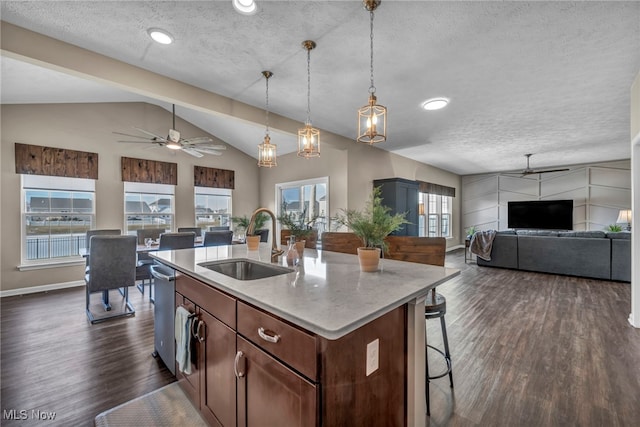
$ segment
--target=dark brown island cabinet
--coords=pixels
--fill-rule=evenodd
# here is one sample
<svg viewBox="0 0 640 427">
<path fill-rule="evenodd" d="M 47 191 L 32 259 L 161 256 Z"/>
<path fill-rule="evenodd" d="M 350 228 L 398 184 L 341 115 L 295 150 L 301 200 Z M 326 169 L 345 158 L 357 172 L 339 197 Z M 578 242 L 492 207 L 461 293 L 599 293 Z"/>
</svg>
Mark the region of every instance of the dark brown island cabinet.
<svg viewBox="0 0 640 427">
<path fill-rule="evenodd" d="M 210 425 L 227 427 L 262 426 L 401 426 L 406 425 L 406 306 L 401 306 L 336 340 L 330 340 L 312 333 L 182 273 L 176 273 L 176 305 L 182 305 L 196 315 L 193 328 L 196 336 L 192 350 L 192 372 L 188 376 L 176 369 L 176 374 L 183 389 Z M 379 357 L 376 370 L 367 365 L 366 352 L 354 349 L 364 349 L 371 343 L 377 344 Z"/>
</svg>

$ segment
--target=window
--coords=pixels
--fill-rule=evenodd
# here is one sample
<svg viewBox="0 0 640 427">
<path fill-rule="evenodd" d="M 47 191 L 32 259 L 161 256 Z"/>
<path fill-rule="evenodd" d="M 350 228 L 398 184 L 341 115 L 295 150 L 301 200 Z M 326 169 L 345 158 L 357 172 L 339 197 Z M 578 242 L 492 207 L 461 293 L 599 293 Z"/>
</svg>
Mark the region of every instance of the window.
<svg viewBox="0 0 640 427">
<path fill-rule="evenodd" d="M 91 179 L 68 178 L 37 175 L 22 175 L 22 247 L 22 262 L 27 263 L 55 259 L 75 258 L 79 256 L 79 250 L 84 249 L 86 237 L 86 231 L 92 229 L 95 222 L 95 181 Z"/>
<path fill-rule="evenodd" d="M 425 193 L 419 193 L 419 203 L 427 207 L 425 215 L 420 215 L 419 221 L 420 225 L 419 235 L 430 237 L 452 237 L 451 221 L 452 205 L 452 197 Z"/>
<path fill-rule="evenodd" d="M 326 229 L 327 231 L 329 217 L 328 194 L 328 178 L 322 178 L 278 184 L 276 187 L 277 191 L 277 215 L 291 212 L 298 215 L 306 214 L 307 219 L 317 218 L 313 223 L 312 227 L 318 231 L 318 240 Z"/>
<path fill-rule="evenodd" d="M 195 187 L 195 226 L 200 228 L 204 231 L 208 231 L 210 227 L 216 227 L 230 229 L 230 219 L 232 214 L 231 209 L 232 203 L 231 190 L 205 187 Z"/>
<path fill-rule="evenodd" d="M 173 230 L 174 218 L 174 185 L 172 185 L 125 182 L 125 233 L 135 235 L 138 229 L 153 228 L 161 228 L 169 232 Z"/>
</svg>

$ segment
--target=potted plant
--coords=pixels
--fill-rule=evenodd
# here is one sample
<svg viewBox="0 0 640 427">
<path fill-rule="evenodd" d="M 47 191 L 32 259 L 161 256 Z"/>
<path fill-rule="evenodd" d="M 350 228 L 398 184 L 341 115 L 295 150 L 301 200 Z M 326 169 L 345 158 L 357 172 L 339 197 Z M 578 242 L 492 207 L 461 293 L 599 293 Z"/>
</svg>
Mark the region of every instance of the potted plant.
<svg viewBox="0 0 640 427">
<path fill-rule="evenodd" d="M 382 205 L 381 191 L 379 187 L 374 188 L 365 206 L 364 210 L 345 209 L 341 209 L 342 213 L 336 218 L 339 223 L 349 228 L 355 235 L 361 239 L 363 247 L 358 248 L 358 254 L 361 271 L 377 271 L 381 250 L 387 250 L 385 239 L 391 233 L 400 229 L 403 224 L 408 224 L 404 213 L 390 214 L 391 208 L 386 206 Z"/>
<path fill-rule="evenodd" d="M 622 231 L 622 227 L 620 225 L 614 224 L 609 224 L 605 229 L 605 231 L 612 232 L 620 232 Z"/>
<path fill-rule="evenodd" d="M 467 239 L 470 240 L 473 235 L 478 231 L 480 231 L 474 226 L 470 226 L 466 231 L 467 235 Z"/>
<path fill-rule="evenodd" d="M 285 204 L 283 202 L 282 213 L 277 219 L 286 230 L 289 230 L 289 234 L 296 238 L 296 249 L 299 255 L 302 256 L 306 242 L 305 240 L 311 237 L 316 232 L 313 228 L 313 225 L 317 219 L 317 214 L 310 218 L 307 218 L 307 211 L 306 206 L 301 213 L 292 212 L 292 211 L 287 212 Z"/>
<path fill-rule="evenodd" d="M 269 218 L 268 215 L 261 212 L 256 216 L 255 221 L 254 234 L 251 236 L 247 236 L 253 239 L 246 239 L 252 241 L 251 247 L 256 250 L 260 240 L 260 236 L 255 234 L 255 232 L 263 228 Z M 250 224 L 250 218 L 246 215 L 240 217 L 231 217 L 232 223 L 236 224 L 236 233 L 239 235 L 246 233 Z M 247 244 L 249 243 L 247 240 Z"/>
</svg>

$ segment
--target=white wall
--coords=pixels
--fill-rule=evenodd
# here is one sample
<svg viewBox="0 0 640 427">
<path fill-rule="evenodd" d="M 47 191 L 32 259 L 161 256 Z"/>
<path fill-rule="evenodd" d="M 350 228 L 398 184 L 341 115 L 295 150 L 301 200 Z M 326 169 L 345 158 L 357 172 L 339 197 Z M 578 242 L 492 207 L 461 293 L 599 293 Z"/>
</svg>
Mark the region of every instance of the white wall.
<svg viewBox="0 0 640 427">
<path fill-rule="evenodd" d="M 573 166 L 566 166 L 571 170 L 564 172 L 531 175 L 522 177 L 517 174 L 508 174 L 502 173 L 462 176 L 462 225 L 464 230 L 473 225 L 481 230 L 494 229 L 500 230 L 507 229 L 507 205 L 508 201 L 574 199 L 574 230 L 603 230 L 607 225 L 615 224 L 620 209 L 631 209 L 631 160 L 621 161 Z"/>
<path fill-rule="evenodd" d="M 178 183 L 176 189 L 176 227 L 193 225 L 195 221 L 193 174 L 193 165 L 235 170 L 235 189 L 233 193 L 233 212 L 243 213 L 252 210 L 259 200 L 258 171 L 256 160 L 229 146 L 222 156 L 207 156 L 198 159 L 183 153 L 145 145 L 116 143 L 121 137 L 111 132 L 135 133 L 134 126 L 162 134 L 167 132 L 172 123 L 171 112 L 154 105 L 139 103 L 103 103 L 93 104 L 1 105 L 2 140 L 0 149 L 2 205 L 0 209 L 1 239 L 0 287 L 1 291 L 52 284 L 73 282 L 83 279 L 83 266 L 46 268 L 41 270 L 19 271 L 17 267 L 21 261 L 20 175 L 15 173 L 15 159 L 14 142 L 63 148 L 99 153 L 99 178 L 96 183 L 96 228 L 124 228 L 124 210 L 123 183 L 121 179 L 121 156 L 172 162 L 178 164 Z M 206 136 L 206 132 L 176 117 L 176 127 L 185 137 Z"/>
</svg>

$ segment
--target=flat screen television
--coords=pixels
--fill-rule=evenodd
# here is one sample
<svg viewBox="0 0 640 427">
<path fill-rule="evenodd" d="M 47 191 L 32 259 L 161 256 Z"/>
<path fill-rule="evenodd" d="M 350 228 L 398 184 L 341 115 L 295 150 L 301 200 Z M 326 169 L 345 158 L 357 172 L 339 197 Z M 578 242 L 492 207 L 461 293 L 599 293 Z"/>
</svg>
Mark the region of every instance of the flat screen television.
<svg viewBox="0 0 640 427">
<path fill-rule="evenodd" d="M 518 201 L 508 202 L 508 228 L 513 229 L 538 229 L 569 230 L 573 230 L 573 200 L 549 200 L 547 201 Z"/>
</svg>

